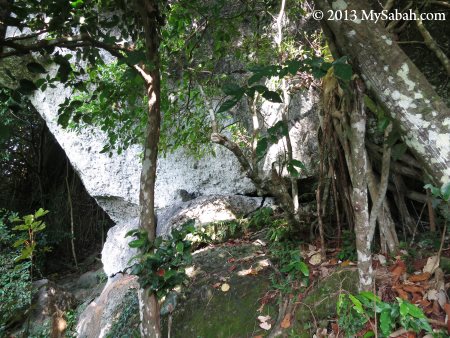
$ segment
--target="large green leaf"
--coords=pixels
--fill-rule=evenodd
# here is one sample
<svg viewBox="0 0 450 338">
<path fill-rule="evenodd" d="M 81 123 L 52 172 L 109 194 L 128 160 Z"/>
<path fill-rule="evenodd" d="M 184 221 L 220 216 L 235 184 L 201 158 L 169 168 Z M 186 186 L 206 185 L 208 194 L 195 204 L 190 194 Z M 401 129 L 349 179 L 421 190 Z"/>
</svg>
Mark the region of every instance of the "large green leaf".
<svg viewBox="0 0 450 338">
<path fill-rule="evenodd" d="M 218 108 L 217 114 L 227 111 L 234 107 L 238 102 L 238 100 L 234 99 L 229 99 L 222 103 L 222 104 L 219 109 Z"/>
<path fill-rule="evenodd" d="M 43 216 L 49 213 L 49 211 L 47 210 L 42 209 L 44 208 L 39 208 L 35 213 L 35 218 L 38 218 Z"/>
<path fill-rule="evenodd" d="M 27 68 L 31 73 L 38 74 L 42 74 L 47 73 L 47 72 L 44 67 L 40 64 L 36 62 L 32 62 L 27 64 Z"/>
<path fill-rule="evenodd" d="M 306 168 L 303 162 L 300 161 L 295 159 L 292 159 L 290 162 L 291 165 L 302 169 L 305 170 L 306 170 Z"/>
<path fill-rule="evenodd" d="M 350 81 L 352 77 L 352 69 L 350 65 L 348 64 L 347 64 L 338 63 L 333 65 L 334 71 L 335 76 L 339 78 L 344 81 Z"/>
<path fill-rule="evenodd" d="M 281 120 L 276 123 L 271 127 L 267 130 L 272 142 L 274 143 L 278 141 L 279 139 L 283 137 L 288 136 L 288 128 L 287 123 Z"/>
<path fill-rule="evenodd" d="M 368 96 L 366 95 L 364 95 L 364 102 L 367 108 L 375 114 L 377 114 L 378 110 L 377 104 Z"/>
<path fill-rule="evenodd" d="M 449 201 L 450 197 L 450 182 L 445 183 L 447 184 L 442 185 L 441 189 L 440 190 L 441 195 L 444 201 Z"/>
<path fill-rule="evenodd" d="M 360 314 L 364 313 L 364 308 L 363 310 L 362 303 L 356 297 L 350 294 L 349 293 L 349 297 L 353 304 L 354 305 L 353 308 Z"/>
<path fill-rule="evenodd" d="M 23 79 L 19 81 L 19 91 L 27 95 L 38 89 L 36 85 L 32 81 L 25 79 Z"/>
<path fill-rule="evenodd" d="M 271 102 L 277 103 L 281 103 L 283 102 L 279 94 L 276 92 L 268 90 L 262 93 L 262 97 Z"/>
<path fill-rule="evenodd" d="M 222 89 L 223 91 L 226 95 L 235 96 L 241 96 L 241 98 L 244 94 L 244 89 L 238 85 L 234 83 L 227 83 L 229 84 L 225 84 Z"/>
<path fill-rule="evenodd" d="M 389 310 L 383 310 L 380 316 L 380 327 L 383 334 L 383 335 L 388 336 L 391 334 L 392 327 L 392 323 L 391 314 Z"/>
<path fill-rule="evenodd" d="M 256 155 L 259 159 L 260 158 L 264 157 L 268 147 L 268 142 L 267 138 L 263 137 L 264 138 L 259 139 L 257 143 L 256 151 Z"/>
<path fill-rule="evenodd" d="M 132 241 L 128 243 L 129 247 L 134 248 L 139 248 L 143 247 L 146 243 L 146 239 L 145 238 L 141 238 Z"/>
</svg>

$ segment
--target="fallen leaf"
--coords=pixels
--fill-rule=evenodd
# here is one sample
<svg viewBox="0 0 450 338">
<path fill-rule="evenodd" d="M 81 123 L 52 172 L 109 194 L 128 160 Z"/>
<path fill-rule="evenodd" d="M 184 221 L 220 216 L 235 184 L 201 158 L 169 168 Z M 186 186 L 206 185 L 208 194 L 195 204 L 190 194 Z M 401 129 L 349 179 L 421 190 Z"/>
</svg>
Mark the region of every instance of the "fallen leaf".
<svg viewBox="0 0 450 338">
<path fill-rule="evenodd" d="M 259 239 L 258 239 L 254 241 L 253 244 L 259 246 L 263 246 L 263 247 L 267 245 L 265 242 Z"/>
<path fill-rule="evenodd" d="M 403 285 L 402 288 L 405 291 L 412 293 L 422 293 L 424 292 L 423 288 L 420 287 L 415 285 Z"/>
<path fill-rule="evenodd" d="M 397 260 L 395 264 L 391 269 L 391 274 L 393 275 L 394 281 L 394 282 L 400 279 L 400 278 L 406 271 L 406 267 L 405 263 L 401 260 Z"/>
<path fill-rule="evenodd" d="M 447 318 L 446 324 L 447 322 L 447 330 L 449 334 L 450 332 L 450 304 L 448 303 L 446 303 L 444 307 L 444 311 L 445 311 L 447 316 L 446 320 Z"/>
<path fill-rule="evenodd" d="M 333 265 L 334 265 L 338 264 L 338 260 L 335 258 L 333 258 L 329 260 L 328 264 Z"/>
<path fill-rule="evenodd" d="M 411 299 L 411 303 L 415 304 L 419 302 L 421 299 L 422 301 L 422 294 L 420 293 L 413 293 L 413 298 Z"/>
<path fill-rule="evenodd" d="M 240 276 L 244 276 L 252 274 L 252 270 L 254 269 L 250 268 L 249 269 L 245 269 L 238 272 L 237 274 Z"/>
<path fill-rule="evenodd" d="M 435 316 L 439 316 L 440 312 L 440 306 L 437 300 L 434 300 L 433 303 L 433 313 Z"/>
<path fill-rule="evenodd" d="M 312 255 L 310 259 L 309 258 L 309 263 L 313 265 L 317 265 L 321 263 L 322 259 L 322 257 L 320 253 L 315 253 L 317 254 Z"/>
<path fill-rule="evenodd" d="M 260 328 L 264 329 L 265 330 L 270 330 L 272 326 L 270 323 L 266 322 L 263 322 L 259 324 Z"/>
<path fill-rule="evenodd" d="M 341 265 L 342 267 L 346 267 L 350 265 L 351 262 L 348 260 L 346 260 L 342 262 Z"/>
<path fill-rule="evenodd" d="M 257 312 L 262 313 L 264 309 L 265 305 L 263 302 L 261 305 L 257 310 Z"/>
<path fill-rule="evenodd" d="M 422 273 L 410 276 L 408 279 L 409 281 L 414 282 L 420 282 L 425 281 L 429 279 L 431 275 L 429 272 L 424 272 L 426 273 Z"/>
<path fill-rule="evenodd" d="M 265 316 L 258 316 L 257 319 L 261 322 L 266 322 L 270 320 L 271 318 L 271 316 L 269 315 Z"/>
<path fill-rule="evenodd" d="M 423 270 L 424 273 L 427 272 L 431 274 L 438 268 L 439 264 L 439 257 L 436 255 L 428 258 L 427 262 Z"/>
<path fill-rule="evenodd" d="M 447 299 L 445 291 L 441 290 L 440 289 L 437 295 L 437 300 L 442 309 L 444 309 Z"/>
<path fill-rule="evenodd" d="M 281 325 L 281 328 L 286 329 L 290 327 L 291 325 L 291 316 L 290 314 L 286 314 L 283 320 L 280 325 Z"/>
<path fill-rule="evenodd" d="M 226 261 L 229 263 L 231 263 L 235 261 L 235 258 L 230 258 Z"/>
<path fill-rule="evenodd" d="M 228 270 L 230 272 L 234 271 L 235 270 L 237 266 L 236 265 L 232 265 Z"/>
<path fill-rule="evenodd" d="M 395 290 L 401 299 L 409 301 L 409 297 L 408 293 L 403 290 L 404 289 L 399 288 L 395 288 Z"/>
<path fill-rule="evenodd" d="M 230 288 L 230 285 L 226 283 L 224 283 L 223 285 L 222 283 L 221 290 L 221 291 L 226 292 L 228 292 Z"/>
<path fill-rule="evenodd" d="M 320 273 L 322 278 L 327 277 L 329 274 L 329 269 L 323 266 L 321 266 L 320 269 Z"/>
<path fill-rule="evenodd" d="M 337 335 L 339 332 L 339 325 L 336 323 L 332 323 L 331 325 L 333 332 Z"/>
<path fill-rule="evenodd" d="M 218 288 L 222 285 L 220 284 L 222 283 L 218 282 L 214 284 L 213 283 L 212 287 L 217 289 Z"/>
<path fill-rule="evenodd" d="M 425 308 L 431 305 L 431 302 L 427 301 L 429 300 L 423 299 L 419 302 L 419 304 L 420 306 L 424 308 Z"/>
</svg>

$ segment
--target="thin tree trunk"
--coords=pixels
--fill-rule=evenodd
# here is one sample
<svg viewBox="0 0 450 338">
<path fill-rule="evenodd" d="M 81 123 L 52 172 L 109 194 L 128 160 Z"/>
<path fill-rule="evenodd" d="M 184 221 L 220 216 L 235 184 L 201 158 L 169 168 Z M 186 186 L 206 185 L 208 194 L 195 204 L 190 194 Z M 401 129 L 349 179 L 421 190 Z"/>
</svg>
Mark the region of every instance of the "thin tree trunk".
<svg viewBox="0 0 450 338">
<path fill-rule="evenodd" d="M 351 174 L 352 188 L 353 186 L 352 197 L 356 238 L 356 246 L 358 257 L 358 269 L 360 280 L 360 289 L 370 291 L 373 279 L 371 245 L 371 238 L 369 220 L 368 200 L 367 181 L 366 177 L 367 167 L 367 163 L 365 147 L 365 140 L 366 120 L 365 107 L 363 101 L 363 96 L 362 81 L 355 79 L 356 87 L 354 91 L 354 99 L 352 112 L 350 118 L 351 133 L 350 138 L 350 159 L 352 167 Z"/>
<path fill-rule="evenodd" d="M 78 270 L 78 263 L 76 253 L 74 240 L 75 240 L 74 228 L 73 209 L 71 196 L 71 192 L 68 179 L 69 171 L 69 161 L 67 158 L 66 165 L 66 176 L 65 180 L 67 191 L 67 195 L 68 203 L 70 218 L 71 243 L 71 247 L 73 259 L 74 259 L 75 266 Z"/>
<path fill-rule="evenodd" d="M 156 227 L 157 227 L 154 207 L 155 201 L 155 188 L 158 148 L 160 132 L 161 113 L 160 112 L 160 72 L 159 67 L 160 21 L 160 14 L 157 0 L 136 0 L 137 8 L 141 16 L 143 23 L 145 37 L 147 57 L 148 61 L 152 68 L 148 70 L 148 65 L 141 65 L 145 73 L 146 89 L 148 100 L 148 119 L 146 133 L 146 137 L 140 184 L 140 227 L 147 231 L 149 241 L 152 242 L 156 239 Z M 148 289 L 139 289 L 138 294 L 141 324 L 140 328 L 142 337 L 161 338 L 160 321 L 160 313 L 158 301 L 156 294 Z"/>
<path fill-rule="evenodd" d="M 281 44 L 283 39 L 283 31 L 285 12 L 286 0 L 281 0 L 281 5 L 279 14 L 277 19 L 277 23 L 278 33 L 275 40 L 279 50 L 278 50 L 280 58 L 280 64 L 284 61 L 282 58 L 282 48 Z M 289 127 L 289 113 L 290 97 L 288 91 L 288 85 L 286 79 L 282 78 L 281 87 L 283 95 L 282 121 Z M 296 178 L 291 175 L 290 179 L 291 183 L 292 199 L 293 203 L 294 215 L 295 220 L 298 222 L 300 221 L 299 208 L 299 198 L 298 183 Z M 293 157 L 293 152 L 291 140 L 288 129 L 287 135 L 283 138 L 286 144 L 288 162 L 292 163 Z"/>
</svg>

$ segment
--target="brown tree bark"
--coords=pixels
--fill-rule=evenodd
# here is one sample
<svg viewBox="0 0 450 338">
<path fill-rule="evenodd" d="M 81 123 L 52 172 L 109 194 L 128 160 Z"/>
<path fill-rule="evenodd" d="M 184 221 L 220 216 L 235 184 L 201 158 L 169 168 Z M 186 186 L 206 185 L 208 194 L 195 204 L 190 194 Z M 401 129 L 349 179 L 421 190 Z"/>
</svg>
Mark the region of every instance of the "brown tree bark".
<svg viewBox="0 0 450 338">
<path fill-rule="evenodd" d="M 321 9 L 326 16 L 321 22 L 333 53 L 349 56 L 352 65 L 356 71 L 360 73 L 365 82 L 368 89 L 386 109 L 395 123 L 402 132 L 402 138 L 421 163 L 434 183 L 440 186 L 450 180 L 450 109 L 438 95 L 424 76 L 398 45 L 380 22 L 354 20 L 326 21 L 329 12 L 332 8 L 327 0 L 315 0 L 316 8 Z M 339 3 L 339 8 L 348 12 L 355 10 L 358 16 L 364 8 L 367 11 L 371 9 L 369 3 L 365 0 L 342 0 L 333 4 Z"/>
<path fill-rule="evenodd" d="M 141 177 L 140 182 L 140 227 L 147 231 L 149 241 L 152 242 L 156 239 L 156 227 L 157 227 L 154 207 L 155 201 L 155 189 L 158 147 L 160 132 L 161 113 L 160 108 L 160 73 L 159 66 L 160 22 L 160 14 L 157 0 L 136 0 L 137 8 L 141 16 L 144 30 L 146 46 L 147 58 L 149 64 L 140 66 L 146 74 L 144 77 L 146 81 L 146 88 L 148 99 L 148 118 Z M 158 300 L 156 294 L 148 289 L 140 289 L 138 293 L 141 324 L 141 337 L 161 337 L 160 322 L 160 312 Z"/>
</svg>

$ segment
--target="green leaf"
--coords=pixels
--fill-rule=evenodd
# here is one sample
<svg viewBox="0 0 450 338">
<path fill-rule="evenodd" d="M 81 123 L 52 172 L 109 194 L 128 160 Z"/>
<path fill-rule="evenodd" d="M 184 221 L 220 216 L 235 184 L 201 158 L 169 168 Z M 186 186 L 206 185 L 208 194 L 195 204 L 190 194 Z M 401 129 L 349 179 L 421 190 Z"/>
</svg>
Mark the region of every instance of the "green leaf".
<svg viewBox="0 0 450 338">
<path fill-rule="evenodd" d="M 17 257 L 13 260 L 17 262 L 22 260 L 29 259 L 32 255 L 34 248 L 35 245 L 30 245 L 32 246 L 26 246 L 21 252 L 20 256 Z"/>
<path fill-rule="evenodd" d="M 137 228 L 135 229 L 129 230 L 125 235 L 124 237 L 127 238 L 125 237 L 135 236 L 140 233 L 141 230 Z"/>
<path fill-rule="evenodd" d="M 70 4 L 72 8 L 77 9 L 75 8 L 79 8 L 83 5 L 84 1 L 85 0 L 75 0 L 77 1 L 72 1 Z"/>
<path fill-rule="evenodd" d="M 146 60 L 146 55 L 144 51 L 138 51 L 140 50 L 136 51 L 128 52 L 126 60 L 129 64 L 133 65 L 137 64 Z"/>
<path fill-rule="evenodd" d="M 347 82 L 351 80 L 352 76 L 353 75 L 351 66 L 348 64 L 339 63 L 335 63 L 333 64 L 334 72 L 335 76 L 342 80 Z"/>
<path fill-rule="evenodd" d="M 271 141 L 273 142 L 277 142 L 280 138 L 284 136 L 288 136 L 288 128 L 287 124 L 283 121 L 278 121 L 278 122 L 267 130 L 268 133 L 271 137 Z"/>
<path fill-rule="evenodd" d="M 132 241 L 128 243 L 129 247 L 134 248 L 139 248 L 143 247 L 146 243 L 146 238 L 141 238 Z"/>
<path fill-rule="evenodd" d="M 268 147 L 268 142 L 267 138 L 263 137 L 264 138 L 259 139 L 257 143 L 256 151 L 256 155 L 258 158 L 262 158 L 265 154 Z"/>
<path fill-rule="evenodd" d="M 443 185 L 442 186 L 440 190 L 441 195 L 444 201 L 449 201 L 450 197 L 450 182 L 448 182 Z"/>
<path fill-rule="evenodd" d="M 342 308 L 343 308 L 344 300 L 346 295 L 344 293 L 340 293 L 339 296 L 338 300 L 336 304 L 336 307 L 338 316 L 340 316 Z"/>
<path fill-rule="evenodd" d="M 412 316 L 419 319 L 421 318 L 425 318 L 425 316 L 421 309 L 419 308 L 415 305 L 405 301 L 403 304 L 407 304 L 406 305 L 408 309 L 408 313 Z"/>
<path fill-rule="evenodd" d="M 290 162 L 289 164 L 288 162 L 287 169 L 290 175 L 296 178 L 297 178 L 301 175 L 299 173 Z"/>
<path fill-rule="evenodd" d="M 367 291 L 363 291 L 359 293 L 359 295 L 370 300 L 370 301 L 377 302 L 381 302 L 381 299 L 377 296 L 372 293 L 372 292 Z"/>
<path fill-rule="evenodd" d="M 261 80 L 263 76 L 260 74 L 253 74 L 248 80 L 247 82 L 249 86 L 255 83 L 260 81 Z"/>
<path fill-rule="evenodd" d="M 427 184 L 423 187 L 426 189 L 430 189 L 431 194 L 436 197 L 440 197 L 440 189 L 436 187 L 431 184 Z"/>
<path fill-rule="evenodd" d="M 287 62 L 287 69 L 290 74 L 295 75 L 298 71 L 302 65 L 302 62 L 297 60 L 292 60 Z"/>
<path fill-rule="evenodd" d="M 408 148 L 408 146 L 404 143 L 400 143 L 393 146 L 391 151 L 391 155 L 394 161 L 396 161 L 402 157 L 406 152 Z"/>
<path fill-rule="evenodd" d="M 362 304 L 356 297 L 350 294 L 349 293 L 349 297 L 353 304 L 354 304 L 354 308 L 359 314 L 363 314 L 364 312 L 364 308 L 363 310 Z"/>
<path fill-rule="evenodd" d="M 378 122 L 378 130 L 382 132 L 387 128 L 390 122 L 390 119 L 387 117 L 384 116 L 380 118 Z"/>
<path fill-rule="evenodd" d="M 20 239 L 18 240 L 13 243 L 13 247 L 16 248 L 24 244 L 27 240 L 28 239 Z"/>
<path fill-rule="evenodd" d="M 392 322 L 391 315 L 389 310 L 383 310 L 380 316 L 380 327 L 382 332 L 385 336 L 389 336 L 391 333 Z"/>
<path fill-rule="evenodd" d="M 35 213 L 34 217 L 36 218 L 36 219 L 45 215 L 49 213 L 49 211 L 47 210 L 42 209 L 44 208 L 39 208 Z"/>
<path fill-rule="evenodd" d="M 378 110 L 377 104 L 368 96 L 366 95 L 364 95 L 364 102 L 367 108 L 375 114 L 377 114 Z"/>
<path fill-rule="evenodd" d="M 295 159 L 292 159 L 290 162 L 290 164 L 296 167 L 300 168 L 304 170 L 306 170 L 306 168 L 303 162 L 300 161 Z"/>
<path fill-rule="evenodd" d="M 238 100 L 234 99 L 230 99 L 228 100 L 227 100 L 223 103 L 222 104 L 217 112 L 217 114 L 227 111 L 234 107 L 238 102 Z"/>
<path fill-rule="evenodd" d="M 26 95 L 30 94 L 34 91 L 38 89 L 36 85 L 31 81 L 26 79 L 23 79 L 19 81 L 19 89 L 17 89 Z"/>
<path fill-rule="evenodd" d="M 363 337 L 364 338 L 368 338 L 376 336 L 374 335 L 376 334 L 372 331 L 369 331 L 365 333 Z"/>
<path fill-rule="evenodd" d="M 26 224 L 23 224 L 16 226 L 11 229 L 17 231 L 29 230 L 29 226 Z"/>
<path fill-rule="evenodd" d="M 42 74 L 47 73 L 47 72 L 44 67 L 40 64 L 36 62 L 32 62 L 27 64 L 27 68 L 31 73 L 38 74 Z"/>
<path fill-rule="evenodd" d="M 184 246 L 183 242 L 178 242 L 176 245 L 176 250 L 178 253 L 182 253 L 184 250 Z"/>
<path fill-rule="evenodd" d="M 408 314 L 409 310 L 409 309 L 406 302 L 401 299 L 397 297 L 397 301 L 398 301 L 400 306 L 399 311 L 400 309 L 400 315 L 404 317 Z"/>
<path fill-rule="evenodd" d="M 262 93 L 262 97 L 271 102 L 277 103 L 281 103 L 283 102 L 279 94 L 273 91 L 272 91 L 269 90 Z"/>
<path fill-rule="evenodd" d="M 222 89 L 225 94 L 227 95 L 234 96 L 238 96 L 242 97 L 244 94 L 244 89 L 238 85 L 234 83 L 227 83 L 229 84 L 225 84 Z"/>
<path fill-rule="evenodd" d="M 299 266 L 300 270 L 303 274 L 304 276 L 308 277 L 309 275 L 309 269 L 308 267 L 304 262 L 300 262 Z"/>
</svg>

